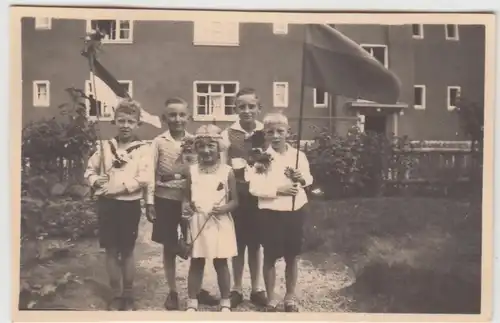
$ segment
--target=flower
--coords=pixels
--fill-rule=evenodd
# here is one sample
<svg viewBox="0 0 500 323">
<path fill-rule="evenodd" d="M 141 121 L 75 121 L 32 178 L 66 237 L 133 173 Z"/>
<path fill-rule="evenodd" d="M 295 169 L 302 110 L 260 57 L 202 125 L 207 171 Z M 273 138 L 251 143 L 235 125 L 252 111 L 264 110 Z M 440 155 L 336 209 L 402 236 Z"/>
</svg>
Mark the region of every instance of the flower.
<svg viewBox="0 0 500 323">
<path fill-rule="evenodd" d="M 252 149 L 252 151 L 249 162 L 248 163 L 249 165 L 254 167 L 256 172 L 256 173 L 261 174 L 267 173 L 270 167 L 273 157 L 268 153 L 259 148 L 254 148 L 256 149 Z"/>
</svg>

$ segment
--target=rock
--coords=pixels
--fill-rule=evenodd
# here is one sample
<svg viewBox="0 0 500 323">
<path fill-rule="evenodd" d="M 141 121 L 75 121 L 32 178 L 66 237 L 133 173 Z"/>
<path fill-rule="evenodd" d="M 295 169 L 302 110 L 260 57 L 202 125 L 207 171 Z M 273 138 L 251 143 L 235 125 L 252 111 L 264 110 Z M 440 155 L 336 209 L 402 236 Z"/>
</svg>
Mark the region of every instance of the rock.
<svg viewBox="0 0 500 323">
<path fill-rule="evenodd" d="M 62 196 L 65 192 L 67 188 L 68 184 L 66 183 L 55 183 L 57 184 L 53 185 L 50 192 L 51 196 L 55 197 Z"/>
</svg>

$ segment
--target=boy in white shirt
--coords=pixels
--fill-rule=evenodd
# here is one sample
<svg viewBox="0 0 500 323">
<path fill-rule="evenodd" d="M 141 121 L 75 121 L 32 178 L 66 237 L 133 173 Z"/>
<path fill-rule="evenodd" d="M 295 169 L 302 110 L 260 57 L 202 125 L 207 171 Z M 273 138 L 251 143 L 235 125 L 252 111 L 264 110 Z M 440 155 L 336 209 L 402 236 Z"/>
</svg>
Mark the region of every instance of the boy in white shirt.
<svg viewBox="0 0 500 323">
<path fill-rule="evenodd" d="M 286 140 L 289 134 L 289 127 L 287 118 L 283 114 L 277 113 L 267 114 L 263 121 L 266 140 L 270 145 L 266 152 L 273 158 L 268 166 L 261 167 L 255 166 L 247 169 L 247 177 L 249 181 L 249 190 L 251 194 L 258 197 L 258 207 L 261 213 L 259 217 L 264 253 L 264 264 L 263 269 L 268 301 L 265 311 L 275 311 L 278 304 L 275 293 L 275 285 L 276 273 L 275 264 L 277 260 L 283 257 L 286 263 L 285 277 L 286 281 L 286 293 L 284 302 L 286 312 L 298 312 L 298 307 L 295 301 L 295 289 L 297 281 L 297 275 L 298 257 L 301 253 L 303 234 L 304 208 L 308 201 L 304 188 L 312 184 L 313 179 L 310 173 L 309 163 L 304 153 L 287 144 Z M 296 169 L 296 159 L 298 155 L 298 166 Z"/>
<path fill-rule="evenodd" d="M 111 140 L 103 142 L 103 146 L 89 159 L 85 177 L 93 188 L 98 199 L 97 205 L 98 213 L 99 239 L 100 246 L 106 250 L 106 265 L 113 296 L 108 305 L 108 310 L 135 310 L 132 292 L 135 269 L 133 253 L 138 233 L 138 227 L 141 214 L 141 206 L 140 201 L 143 197 L 147 186 L 152 180 L 150 166 L 150 150 L 146 143 L 137 139 L 135 132 L 140 124 L 140 106 L 138 102 L 128 99 L 119 103 L 116 108 L 113 123 L 117 128 L 117 136 Z M 123 282 L 123 291 L 120 289 Z"/>
</svg>

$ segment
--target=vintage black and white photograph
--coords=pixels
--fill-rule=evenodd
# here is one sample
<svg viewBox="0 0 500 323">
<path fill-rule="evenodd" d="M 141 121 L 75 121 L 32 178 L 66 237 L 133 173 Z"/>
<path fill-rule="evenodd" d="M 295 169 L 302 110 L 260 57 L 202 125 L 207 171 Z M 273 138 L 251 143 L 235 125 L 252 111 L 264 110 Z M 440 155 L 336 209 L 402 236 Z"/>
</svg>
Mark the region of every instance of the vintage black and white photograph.
<svg viewBox="0 0 500 323">
<path fill-rule="evenodd" d="M 13 69 L 20 94 L 14 106 L 19 115 L 19 164 L 20 192 L 12 192 L 20 205 L 17 223 L 19 257 L 17 311 L 145 311 L 170 312 L 194 312 L 449 314 L 490 315 L 491 281 L 491 246 L 483 243 L 491 234 L 490 180 L 492 172 L 492 113 L 491 84 L 486 81 L 493 23 L 491 15 L 405 15 L 397 12 L 378 19 L 376 13 L 352 19 L 352 13 L 336 19 L 313 13 L 230 12 L 151 10 L 141 15 L 141 9 L 41 8 L 20 8 L 14 20 L 19 69 Z"/>
</svg>

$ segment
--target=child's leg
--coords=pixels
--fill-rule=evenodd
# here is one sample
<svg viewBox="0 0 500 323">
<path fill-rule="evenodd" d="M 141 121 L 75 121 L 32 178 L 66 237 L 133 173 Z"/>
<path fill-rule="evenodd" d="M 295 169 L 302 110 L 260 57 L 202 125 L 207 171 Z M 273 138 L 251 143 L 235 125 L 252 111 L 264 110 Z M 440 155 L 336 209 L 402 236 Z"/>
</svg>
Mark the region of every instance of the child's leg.
<svg viewBox="0 0 500 323">
<path fill-rule="evenodd" d="M 288 301 L 293 301 L 295 297 L 295 292 L 298 276 L 298 256 L 292 257 L 294 256 L 288 256 L 284 258 L 286 263 L 285 276 L 286 286 L 285 303 Z"/>
<path fill-rule="evenodd" d="M 134 255 L 134 248 L 129 248 L 126 250 L 121 250 L 121 269 L 123 277 L 123 297 L 133 297 L 133 285 L 136 271 Z"/>
<path fill-rule="evenodd" d="M 111 290 L 114 298 L 120 297 L 122 292 L 121 287 L 121 272 L 119 254 L 118 250 L 115 248 L 106 248 L 105 252 L 106 256 L 106 267 L 109 278 Z"/>
<path fill-rule="evenodd" d="M 188 307 L 198 308 L 198 301 L 197 296 L 201 288 L 202 280 L 204 272 L 205 262 L 205 258 L 192 258 L 190 264 L 188 276 L 188 296 L 189 298 L 188 303 Z"/>
<path fill-rule="evenodd" d="M 170 292 L 177 292 L 176 277 L 176 255 L 170 246 L 165 245 L 163 249 L 163 258 L 164 270 L 167 283 Z"/>
<path fill-rule="evenodd" d="M 261 261 L 260 246 L 253 244 L 248 246 L 248 263 L 250 272 L 251 282 L 252 293 L 255 293 L 259 291 L 259 284 L 261 277 L 262 263 Z"/>
<path fill-rule="evenodd" d="M 264 253 L 263 275 L 268 299 L 268 304 L 272 307 L 276 307 L 278 303 L 275 294 L 276 269 L 275 267 L 276 257 L 270 257 Z"/>
<path fill-rule="evenodd" d="M 221 296 L 221 300 L 229 300 L 230 294 L 230 274 L 227 259 L 214 259 L 213 262 L 215 270 L 217 274 L 218 283 Z"/>
</svg>

